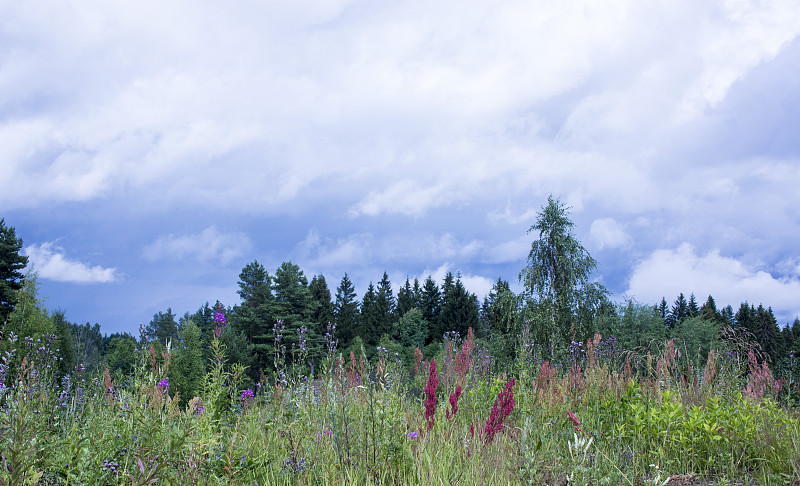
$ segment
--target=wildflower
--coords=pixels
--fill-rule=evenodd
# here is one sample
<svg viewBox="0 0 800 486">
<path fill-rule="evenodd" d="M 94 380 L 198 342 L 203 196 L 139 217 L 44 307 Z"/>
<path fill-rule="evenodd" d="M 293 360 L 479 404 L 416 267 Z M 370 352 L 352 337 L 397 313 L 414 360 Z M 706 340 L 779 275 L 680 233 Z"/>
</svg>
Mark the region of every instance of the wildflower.
<svg viewBox="0 0 800 486">
<path fill-rule="evenodd" d="M 416 432 L 409 432 L 407 435 L 407 439 L 409 440 L 418 438 L 419 436 L 420 435 Z"/>
<path fill-rule="evenodd" d="M 454 416 L 458 409 L 458 401 L 461 395 L 462 391 L 460 384 L 456 389 L 454 393 L 450 395 L 449 400 L 452 410 L 452 414 L 450 410 L 446 410 L 446 415 L 448 419 L 452 416 Z"/>
<path fill-rule="evenodd" d="M 513 387 L 515 384 L 515 379 L 512 378 L 506 385 L 505 389 L 498 394 L 498 398 L 496 399 L 489 417 L 487 420 L 484 430 L 485 444 L 490 444 L 493 440 L 494 435 L 502 430 L 504 420 L 511 414 L 515 405 L 513 394 Z"/>
<path fill-rule="evenodd" d="M 590 436 L 592 435 L 585 432 L 581 429 L 581 424 L 580 422 L 574 413 L 570 411 L 567 411 L 568 418 L 573 424 L 576 431 L 576 432 L 585 433 Z"/>
<path fill-rule="evenodd" d="M 424 416 L 428 425 L 428 430 L 431 430 L 435 422 L 436 400 L 436 390 L 438 386 L 438 376 L 436 372 L 436 364 L 435 360 L 431 360 L 429 377 L 426 385 L 424 391 L 426 398 L 424 402 L 425 409 Z"/>
<path fill-rule="evenodd" d="M 168 378 L 164 378 L 158 382 L 158 387 L 163 389 L 164 390 L 168 389 L 170 385 L 169 382 Z"/>
<path fill-rule="evenodd" d="M 240 401 L 243 406 L 244 406 L 248 405 L 252 403 L 254 398 L 254 393 L 252 389 L 245 389 L 241 394 Z"/>
</svg>

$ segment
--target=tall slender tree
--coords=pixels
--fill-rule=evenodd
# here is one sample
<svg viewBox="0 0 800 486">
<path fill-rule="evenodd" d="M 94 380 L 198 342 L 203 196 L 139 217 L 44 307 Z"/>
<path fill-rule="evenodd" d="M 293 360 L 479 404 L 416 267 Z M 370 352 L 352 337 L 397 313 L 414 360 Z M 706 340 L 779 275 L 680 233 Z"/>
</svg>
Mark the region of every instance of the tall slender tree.
<svg viewBox="0 0 800 486">
<path fill-rule="evenodd" d="M 340 347 L 345 348 L 349 346 L 352 340 L 357 334 L 358 329 L 359 305 L 354 286 L 347 273 L 345 273 L 337 289 L 334 306 L 333 315 L 334 321 L 336 325 L 336 338 L 338 339 Z"/>
<path fill-rule="evenodd" d="M 569 216 L 569 208 L 558 200 L 550 196 L 547 205 L 543 207 L 536 221 L 527 232 L 538 234 L 538 238 L 533 241 L 526 265 L 519 277 L 525 288 L 525 295 L 531 300 L 535 300 L 547 310 L 548 320 L 539 324 L 546 325 L 550 355 L 554 355 L 557 346 L 565 349 L 569 339 L 570 328 L 582 294 L 582 288 L 589 283 L 589 278 L 598 265 L 572 233 L 574 225 Z"/>
<path fill-rule="evenodd" d="M 429 275 L 423 284 L 421 298 L 421 310 L 423 315 L 423 319 L 430 326 L 426 340 L 426 344 L 439 340 L 443 336 L 436 336 L 434 330 L 438 322 L 441 309 L 441 298 L 439 288 L 431 276 Z"/>
</svg>

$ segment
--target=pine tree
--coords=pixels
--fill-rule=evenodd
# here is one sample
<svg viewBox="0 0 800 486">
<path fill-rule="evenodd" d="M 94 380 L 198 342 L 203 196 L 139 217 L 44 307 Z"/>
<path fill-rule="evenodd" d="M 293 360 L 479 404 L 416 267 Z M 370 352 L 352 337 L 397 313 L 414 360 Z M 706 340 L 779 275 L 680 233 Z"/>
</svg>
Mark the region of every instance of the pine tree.
<svg viewBox="0 0 800 486">
<path fill-rule="evenodd" d="M 178 335 L 178 330 L 177 323 L 175 319 L 176 315 L 172 311 L 170 307 L 165 314 L 159 311 L 155 314 L 150 322 L 146 327 L 146 333 L 149 340 L 153 341 L 157 341 L 164 345 L 170 340 L 177 341 Z"/>
<path fill-rule="evenodd" d="M 6 227 L 4 217 L 0 222 L 0 325 L 8 319 L 16 304 L 17 294 L 22 288 L 24 277 L 22 271 L 28 263 L 28 257 L 20 254 L 24 242 L 16 236 L 14 227 Z"/>
<path fill-rule="evenodd" d="M 334 321 L 336 325 L 336 336 L 340 347 L 347 348 L 355 337 L 358 331 L 359 305 L 353 284 L 346 273 L 345 273 L 337 290 L 333 313 Z"/>
</svg>

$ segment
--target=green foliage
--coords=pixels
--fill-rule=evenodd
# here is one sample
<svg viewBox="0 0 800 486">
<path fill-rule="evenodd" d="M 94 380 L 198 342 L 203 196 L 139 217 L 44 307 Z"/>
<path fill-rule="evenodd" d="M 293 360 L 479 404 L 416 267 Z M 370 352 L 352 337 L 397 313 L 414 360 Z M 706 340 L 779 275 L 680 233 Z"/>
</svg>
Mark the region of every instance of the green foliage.
<svg viewBox="0 0 800 486">
<path fill-rule="evenodd" d="M 146 327 L 146 333 L 148 338 L 152 341 L 157 341 L 165 345 L 170 341 L 176 341 L 178 337 L 178 325 L 175 319 L 176 315 L 173 313 L 171 308 L 168 308 L 166 313 L 159 311 L 156 313 Z"/>
<path fill-rule="evenodd" d="M 28 263 L 28 257 L 21 254 L 23 243 L 22 239 L 16 237 L 15 228 L 6 225 L 3 217 L 0 221 L 0 323 L 5 322 L 17 303 L 17 292 L 21 290 L 25 277 L 22 271 Z"/>
<path fill-rule="evenodd" d="M 582 299 L 588 296 L 594 296 L 598 293 L 584 291 L 597 264 L 572 233 L 574 223 L 570 220 L 568 209 L 564 204 L 550 195 L 547 206 L 543 207 L 529 233 L 537 233 L 539 238 L 533 241 L 526 266 L 521 272 L 519 277 L 525 288 L 526 296 L 530 299 L 536 299 L 538 304 L 546 306 L 548 319 L 534 321 L 535 325 L 542 326 L 545 330 L 542 334 L 546 337 L 543 343 L 549 351 L 550 356 L 555 356 L 557 347 L 563 350 L 570 341 L 573 321 Z"/>
<path fill-rule="evenodd" d="M 349 346 L 352 340 L 357 334 L 357 330 L 359 315 L 359 311 L 357 297 L 353 285 L 346 272 L 337 290 L 334 306 L 334 321 L 336 325 L 336 337 L 341 347 L 345 347 Z"/>
</svg>

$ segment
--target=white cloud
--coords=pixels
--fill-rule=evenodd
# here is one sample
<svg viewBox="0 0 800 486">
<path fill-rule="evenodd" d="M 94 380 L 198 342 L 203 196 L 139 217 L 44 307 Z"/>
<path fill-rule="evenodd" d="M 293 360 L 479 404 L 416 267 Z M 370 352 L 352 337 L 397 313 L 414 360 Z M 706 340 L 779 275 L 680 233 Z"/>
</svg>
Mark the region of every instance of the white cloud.
<svg viewBox="0 0 800 486">
<path fill-rule="evenodd" d="M 490 292 L 496 280 L 491 279 L 480 275 L 465 273 L 461 273 L 460 278 L 465 287 L 470 293 L 474 293 L 478 298 L 480 303 L 485 296 Z M 423 272 L 416 276 L 422 284 L 430 275 L 436 283 L 441 286 L 448 272 L 456 273 L 453 269 L 453 264 L 446 262 L 435 269 L 426 268 Z"/>
<path fill-rule="evenodd" d="M 638 264 L 633 270 L 627 294 L 643 302 L 658 303 L 663 296 L 669 301 L 682 292 L 687 295 L 693 292 L 699 301 L 704 301 L 708 295 L 713 295 L 718 306 L 731 305 L 735 308 L 743 301 L 772 307 L 780 317 L 789 319 L 800 314 L 800 280 L 797 276 L 775 277 L 765 271 L 751 268 L 734 258 L 720 255 L 719 250 L 713 250 L 704 255 L 698 255 L 691 245 L 685 243 L 674 249 L 663 249 L 654 251 L 650 256 Z"/>
<path fill-rule="evenodd" d="M 63 248 L 56 246 L 54 242 L 47 242 L 39 245 L 31 245 L 24 248 L 24 252 L 29 258 L 29 267 L 36 271 L 40 278 L 54 281 L 80 283 L 107 283 L 116 281 L 118 277 L 115 268 L 105 268 L 98 265 L 92 266 L 65 257 Z"/>
<path fill-rule="evenodd" d="M 599 249 L 614 249 L 628 246 L 630 242 L 630 238 L 625 229 L 625 227 L 613 218 L 599 218 L 592 222 L 590 229 L 590 238 L 598 245 Z"/>
<path fill-rule="evenodd" d="M 177 236 L 172 234 L 161 238 L 144 248 L 143 253 L 144 258 L 151 262 L 174 259 L 183 260 L 193 260 L 203 264 L 218 263 L 225 265 L 236 259 L 247 255 L 252 246 L 250 239 L 245 234 L 236 232 L 222 233 L 213 225 L 208 227 L 198 234 Z"/>
</svg>

